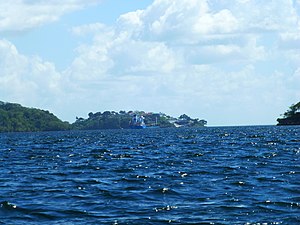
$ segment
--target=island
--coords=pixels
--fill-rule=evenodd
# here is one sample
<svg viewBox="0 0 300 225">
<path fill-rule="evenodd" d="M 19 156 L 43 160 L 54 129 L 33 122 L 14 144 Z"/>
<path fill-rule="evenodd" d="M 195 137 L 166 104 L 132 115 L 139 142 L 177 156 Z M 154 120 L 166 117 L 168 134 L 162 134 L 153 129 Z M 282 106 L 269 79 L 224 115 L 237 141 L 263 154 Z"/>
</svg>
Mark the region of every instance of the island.
<svg viewBox="0 0 300 225">
<path fill-rule="evenodd" d="M 300 125 L 300 102 L 297 103 L 292 105 L 291 105 L 287 111 L 283 114 L 283 118 L 278 118 L 277 121 L 279 126 L 284 125 Z"/>
<path fill-rule="evenodd" d="M 139 111 L 121 111 L 117 112 L 113 111 L 104 111 L 103 113 L 99 112 L 95 113 L 90 112 L 87 119 L 77 117 L 75 122 L 72 124 L 72 128 L 81 130 L 100 129 L 126 129 L 130 128 L 130 122 L 133 117 L 137 116 L 142 117 L 146 128 L 163 128 L 172 127 L 176 128 L 185 127 L 202 127 L 207 125 L 207 121 L 198 119 L 198 118 L 194 119 L 185 114 L 182 115 L 177 118 L 169 116 L 164 113 L 159 113 Z"/>
<path fill-rule="evenodd" d="M 142 118 L 146 128 L 167 128 L 172 127 L 176 128 L 193 127 L 203 127 L 208 124 L 206 120 L 196 118 L 192 118 L 185 114 L 182 115 L 177 118 L 167 115 L 164 113 L 158 113 L 139 111 L 127 111 L 122 110 L 118 112 L 112 111 L 97 112 L 95 113 L 92 112 L 88 113 L 88 118 L 76 117 L 76 121 L 72 123 L 60 120 L 58 117 L 46 110 L 25 107 L 19 104 L 0 101 L 0 132 L 25 132 L 48 131 L 80 130 L 116 129 L 129 129 L 133 118 L 138 116 Z"/>
</svg>

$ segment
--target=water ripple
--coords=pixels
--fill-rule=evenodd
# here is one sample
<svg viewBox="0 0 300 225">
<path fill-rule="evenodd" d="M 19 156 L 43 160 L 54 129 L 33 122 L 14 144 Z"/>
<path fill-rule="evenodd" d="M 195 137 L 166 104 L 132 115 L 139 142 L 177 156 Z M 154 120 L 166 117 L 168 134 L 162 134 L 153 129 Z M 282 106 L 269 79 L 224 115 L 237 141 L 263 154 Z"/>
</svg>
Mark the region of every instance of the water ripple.
<svg viewBox="0 0 300 225">
<path fill-rule="evenodd" d="M 0 168 L 0 224 L 158 224 L 300 224 L 300 183 L 299 179 L 300 169 L 299 127 L 231 127 L 196 129 L 165 129 L 133 130 L 83 131 L 27 133 L 0 133 Z"/>
</svg>

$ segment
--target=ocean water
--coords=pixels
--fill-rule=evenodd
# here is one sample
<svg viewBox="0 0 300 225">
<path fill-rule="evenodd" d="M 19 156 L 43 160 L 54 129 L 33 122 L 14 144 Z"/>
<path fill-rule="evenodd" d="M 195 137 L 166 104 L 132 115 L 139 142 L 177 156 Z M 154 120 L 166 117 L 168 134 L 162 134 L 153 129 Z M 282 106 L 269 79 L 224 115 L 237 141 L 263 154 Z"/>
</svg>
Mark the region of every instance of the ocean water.
<svg viewBox="0 0 300 225">
<path fill-rule="evenodd" d="M 197 129 L 156 129 L 132 130 L 76 131 L 32 133 L 0 133 L 0 224 L 262 224 L 300 224 L 300 126 L 288 127 L 262 126 L 258 127 L 212 127 Z"/>
</svg>

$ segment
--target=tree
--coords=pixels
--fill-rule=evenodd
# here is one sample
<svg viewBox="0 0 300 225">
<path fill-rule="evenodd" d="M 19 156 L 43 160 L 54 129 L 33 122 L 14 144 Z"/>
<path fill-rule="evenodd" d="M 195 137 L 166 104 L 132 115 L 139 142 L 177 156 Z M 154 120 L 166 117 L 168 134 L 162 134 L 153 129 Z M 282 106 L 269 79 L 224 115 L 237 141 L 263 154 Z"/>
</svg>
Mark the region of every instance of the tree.
<svg viewBox="0 0 300 225">
<path fill-rule="evenodd" d="M 109 111 L 105 111 L 105 113 L 104 111 L 102 115 L 105 117 L 112 115 L 111 114 L 111 112 Z"/>
<path fill-rule="evenodd" d="M 91 118 L 95 115 L 91 112 L 88 114 L 89 118 Z"/>
<path fill-rule="evenodd" d="M 291 105 L 288 110 L 284 113 L 284 117 L 287 118 L 293 116 L 296 112 L 300 110 L 300 102 L 297 103 L 292 105 Z"/>
<path fill-rule="evenodd" d="M 191 118 L 185 114 L 184 114 L 180 116 L 179 119 L 186 120 L 191 120 Z"/>
</svg>

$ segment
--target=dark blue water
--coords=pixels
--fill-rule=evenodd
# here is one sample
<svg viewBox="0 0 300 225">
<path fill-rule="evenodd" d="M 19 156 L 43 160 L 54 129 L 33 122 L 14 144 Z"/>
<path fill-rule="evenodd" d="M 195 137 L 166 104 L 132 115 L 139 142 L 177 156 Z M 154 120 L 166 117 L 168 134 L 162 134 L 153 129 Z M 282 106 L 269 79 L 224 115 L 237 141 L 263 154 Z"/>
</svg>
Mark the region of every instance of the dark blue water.
<svg viewBox="0 0 300 225">
<path fill-rule="evenodd" d="M 266 127 L 234 127 L 191 129 L 157 129 L 135 130 L 83 131 L 35 133 L 0 133 L 0 224 L 210 224 L 300 224 L 300 127 L 282 127 L 268 126 Z"/>
</svg>

